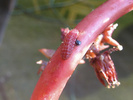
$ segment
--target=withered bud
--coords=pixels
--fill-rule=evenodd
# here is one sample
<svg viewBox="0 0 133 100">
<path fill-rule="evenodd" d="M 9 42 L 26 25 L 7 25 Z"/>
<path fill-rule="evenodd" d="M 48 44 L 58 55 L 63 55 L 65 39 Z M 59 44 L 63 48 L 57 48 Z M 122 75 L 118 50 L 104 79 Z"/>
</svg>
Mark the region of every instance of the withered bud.
<svg viewBox="0 0 133 100">
<path fill-rule="evenodd" d="M 111 53 L 108 51 L 106 51 L 104 52 L 101 54 L 100 54 L 94 58 L 92 59 L 90 59 L 90 64 L 94 67 L 97 77 L 101 83 L 105 86 L 106 86 L 105 83 L 104 79 L 105 81 L 106 79 L 107 85 L 108 83 L 107 88 L 113 87 L 111 88 L 115 88 L 115 86 L 119 86 L 120 84 L 120 83 L 117 78 L 117 75 L 114 64 L 109 54 Z"/>
</svg>

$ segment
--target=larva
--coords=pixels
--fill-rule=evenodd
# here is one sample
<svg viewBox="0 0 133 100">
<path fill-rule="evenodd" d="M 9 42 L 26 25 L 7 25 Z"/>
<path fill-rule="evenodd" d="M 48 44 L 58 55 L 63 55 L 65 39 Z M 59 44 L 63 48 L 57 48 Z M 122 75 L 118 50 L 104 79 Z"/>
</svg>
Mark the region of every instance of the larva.
<svg viewBox="0 0 133 100">
<path fill-rule="evenodd" d="M 72 52 L 74 48 L 77 37 L 78 37 L 79 31 L 75 29 L 72 29 L 65 37 L 63 41 L 61 49 L 61 53 L 62 59 L 66 60 L 67 59 L 68 59 Z"/>
</svg>

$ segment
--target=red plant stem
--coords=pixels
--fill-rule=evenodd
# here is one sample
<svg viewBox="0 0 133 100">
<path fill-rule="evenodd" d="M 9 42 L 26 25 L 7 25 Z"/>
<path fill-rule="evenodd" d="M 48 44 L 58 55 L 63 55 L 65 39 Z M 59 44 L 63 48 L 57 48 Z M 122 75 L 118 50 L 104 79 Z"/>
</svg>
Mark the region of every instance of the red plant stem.
<svg viewBox="0 0 133 100">
<path fill-rule="evenodd" d="M 99 7 L 93 11 L 88 15 L 75 27 L 80 33 L 78 39 L 79 40 L 80 40 L 82 44 L 80 46 L 76 46 L 73 51 L 69 59 L 65 60 L 64 61 L 61 57 L 61 46 L 59 47 L 53 56 L 50 60 L 48 64 L 42 74 L 34 90 L 30 100 L 58 100 L 60 95 L 68 80 L 70 78 L 78 63 L 84 55 L 90 46 L 91 44 L 96 38 L 108 25 L 112 23 L 125 14 L 133 9 L 133 0 L 109 0 L 103 4 Z"/>
</svg>

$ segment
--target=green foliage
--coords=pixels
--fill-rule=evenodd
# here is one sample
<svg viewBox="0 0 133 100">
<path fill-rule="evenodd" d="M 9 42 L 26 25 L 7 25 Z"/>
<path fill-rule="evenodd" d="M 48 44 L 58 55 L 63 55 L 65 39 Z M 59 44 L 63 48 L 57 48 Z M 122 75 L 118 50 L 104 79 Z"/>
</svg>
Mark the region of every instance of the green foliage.
<svg viewBox="0 0 133 100">
<path fill-rule="evenodd" d="M 27 14 L 35 18 L 37 18 L 41 20 L 45 20 L 49 21 L 53 20 L 58 21 L 64 24 L 65 25 L 64 27 L 68 26 L 71 27 L 75 27 L 77 23 L 93 10 L 100 5 L 106 1 L 107 0 L 27 0 L 18 0 L 18 2 L 16 8 L 14 12 L 15 16 L 17 14 Z M 121 18 L 117 21 L 119 25 L 118 29 L 115 32 L 117 33 L 123 28 L 133 23 L 133 20 L 131 20 L 133 13 L 130 13 L 125 16 Z"/>
<path fill-rule="evenodd" d="M 60 21 L 68 26 L 76 25 L 77 21 L 78 22 L 94 9 L 105 1 L 106 0 L 62 0 L 64 1 L 60 0 L 27 0 L 29 1 L 25 0 L 18 0 L 17 6 L 14 12 L 14 14 L 19 14 L 24 13 L 28 14 L 27 13 L 33 16 L 38 16 L 38 18 L 45 19 L 45 20 L 52 19 L 56 19 L 60 20 Z"/>
</svg>

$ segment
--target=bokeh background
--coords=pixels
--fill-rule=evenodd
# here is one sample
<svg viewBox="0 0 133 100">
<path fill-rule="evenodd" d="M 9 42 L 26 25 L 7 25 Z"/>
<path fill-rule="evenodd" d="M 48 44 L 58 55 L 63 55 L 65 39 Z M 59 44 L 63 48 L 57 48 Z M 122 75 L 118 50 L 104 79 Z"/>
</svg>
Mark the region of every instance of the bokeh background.
<svg viewBox="0 0 133 100">
<path fill-rule="evenodd" d="M 38 50 L 42 48 L 57 49 L 61 42 L 60 37 L 61 31 L 60 33 L 60 28 L 66 28 L 64 27 L 74 28 L 78 22 L 93 10 L 107 0 L 18 0 L 14 2 L 15 7 L 11 15 L 10 19 L 6 28 L 3 40 L 0 46 L 0 100 L 29 100 L 35 86 L 40 76 L 36 74 L 40 66 L 36 64 L 36 60 L 37 61 L 41 59 L 47 60 Z M 133 12 L 131 12 L 116 21 L 119 25 L 117 29 L 112 36 L 120 42 L 118 43 L 123 44 L 124 50 L 120 52 L 116 52 L 111 55 L 114 61 L 118 75 L 118 79 L 122 84 L 114 89 L 108 89 L 103 86 L 99 81 L 96 76 L 93 68 L 89 64 L 86 59 L 86 64 L 82 65 L 78 65 L 78 66 L 70 79 L 67 84 L 62 94 L 61 95 L 60 100 L 132 100 L 133 96 L 133 37 Z"/>
</svg>

